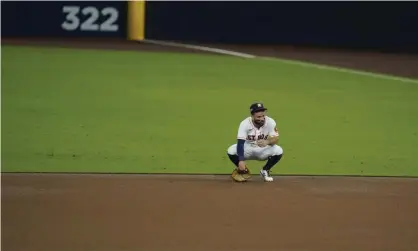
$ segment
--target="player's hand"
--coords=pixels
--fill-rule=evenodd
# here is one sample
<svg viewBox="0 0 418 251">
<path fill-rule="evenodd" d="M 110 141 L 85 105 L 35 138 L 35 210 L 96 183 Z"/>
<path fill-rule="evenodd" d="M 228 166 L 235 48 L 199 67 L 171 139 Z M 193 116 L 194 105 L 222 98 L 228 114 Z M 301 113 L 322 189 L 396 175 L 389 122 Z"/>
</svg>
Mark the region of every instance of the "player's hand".
<svg viewBox="0 0 418 251">
<path fill-rule="evenodd" d="M 264 147 L 268 145 L 268 141 L 266 140 L 259 140 L 256 142 L 259 147 Z"/>
<path fill-rule="evenodd" d="M 247 168 L 246 163 L 244 161 L 240 161 L 238 165 L 238 167 L 241 171 L 245 171 Z"/>
</svg>

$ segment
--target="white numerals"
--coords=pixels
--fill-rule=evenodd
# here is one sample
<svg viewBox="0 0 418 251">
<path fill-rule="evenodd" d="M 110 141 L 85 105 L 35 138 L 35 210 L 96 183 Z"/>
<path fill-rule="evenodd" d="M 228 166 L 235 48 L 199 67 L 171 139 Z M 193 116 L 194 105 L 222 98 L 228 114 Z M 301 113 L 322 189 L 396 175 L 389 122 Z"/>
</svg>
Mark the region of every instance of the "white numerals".
<svg viewBox="0 0 418 251">
<path fill-rule="evenodd" d="M 77 18 L 77 13 L 78 13 L 80 8 L 77 6 L 63 6 L 63 12 L 67 14 L 66 17 L 66 19 L 64 23 L 62 23 L 62 28 L 66 30 L 74 30 L 78 28 L 80 23 L 78 16 Z"/>
<path fill-rule="evenodd" d="M 116 22 L 119 16 L 118 10 L 112 7 L 103 8 L 100 12 L 96 7 L 90 6 L 82 8 L 82 9 L 78 6 L 63 6 L 62 10 L 65 15 L 65 20 L 62 24 L 61 27 L 65 30 L 71 31 L 79 29 L 82 31 L 98 31 L 113 32 L 118 31 L 118 25 L 114 23 Z M 104 18 L 104 21 L 100 24 L 97 22 L 101 14 Z M 83 17 L 84 21 L 80 21 L 80 16 Z"/>
<path fill-rule="evenodd" d="M 115 23 L 117 21 L 119 13 L 117 9 L 111 7 L 107 7 L 107 8 L 102 9 L 101 14 L 108 17 L 100 26 L 101 31 L 102 30 L 109 31 L 117 31 L 118 29 L 118 25 L 113 23 Z"/>
<path fill-rule="evenodd" d="M 97 8 L 93 7 L 87 7 L 82 9 L 82 14 L 88 18 L 81 24 L 80 29 L 80 30 L 91 31 L 97 31 L 99 28 L 99 26 L 96 22 L 99 16 L 99 12 L 98 12 Z"/>
</svg>

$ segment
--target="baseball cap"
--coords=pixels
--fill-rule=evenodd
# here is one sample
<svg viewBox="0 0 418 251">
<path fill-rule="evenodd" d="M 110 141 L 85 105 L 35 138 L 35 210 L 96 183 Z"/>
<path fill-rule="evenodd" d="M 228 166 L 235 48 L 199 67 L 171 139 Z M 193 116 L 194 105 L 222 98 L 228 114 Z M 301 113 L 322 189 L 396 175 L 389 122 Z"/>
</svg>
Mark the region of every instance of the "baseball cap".
<svg viewBox="0 0 418 251">
<path fill-rule="evenodd" d="M 265 111 L 268 109 L 266 108 L 265 108 L 263 103 L 253 103 L 252 105 L 251 103 L 250 110 L 251 114 L 261 111 Z"/>
</svg>

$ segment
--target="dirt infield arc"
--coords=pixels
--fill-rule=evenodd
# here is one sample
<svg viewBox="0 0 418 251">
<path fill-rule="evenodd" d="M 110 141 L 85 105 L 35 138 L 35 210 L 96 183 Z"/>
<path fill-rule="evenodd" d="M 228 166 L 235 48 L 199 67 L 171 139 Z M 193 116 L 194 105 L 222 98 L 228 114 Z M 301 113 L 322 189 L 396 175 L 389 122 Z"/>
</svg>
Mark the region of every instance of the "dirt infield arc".
<svg viewBox="0 0 418 251">
<path fill-rule="evenodd" d="M 276 177 L 275 183 L 264 183 L 256 175 L 252 181 L 245 184 L 234 183 L 226 176 L 152 175 L 34 174 L 2 174 L 2 250 L 7 251 L 203 251 L 363 251 L 418 251 L 418 179 L 406 178 L 314 177 Z M 408 56 L 399 56 L 409 63 L 399 67 L 399 63 L 389 66 L 397 56 L 391 56 L 389 62 L 375 71 L 381 72 L 385 69 L 396 75 L 414 77 L 418 68 L 415 59 Z M 63 44 L 56 41 L 33 41 L 31 45 L 55 45 L 110 49 L 112 43 L 97 44 L 93 43 Z M 162 49 L 118 42 L 111 48 L 122 49 Z M 29 44 L 22 40 L 8 40 L 5 44 Z M 356 57 L 330 56 L 346 59 L 339 61 L 346 63 Z M 368 66 L 373 67 L 384 60 L 378 60 Z M 356 68 L 361 64 L 352 63 Z"/>
<path fill-rule="evenodd" d="M 229 250 L 256 251 L 278 250 L 295 251 L 337 250 L 342 251 L 382 250 L 405 251 L 418 250 L 418 180 L 403 178 L 386 178 L 276 177 L 275 183 L 264 183 L 257 177 L 247 184 L 234 183 L 226 176 L 210 176 L 117 175 L 2 174 L 2 251 L 36 251 L 107 251 L 134 250 L 159 251 L 163 250 L 194 251 L 225 251 Z"/>
</svg>

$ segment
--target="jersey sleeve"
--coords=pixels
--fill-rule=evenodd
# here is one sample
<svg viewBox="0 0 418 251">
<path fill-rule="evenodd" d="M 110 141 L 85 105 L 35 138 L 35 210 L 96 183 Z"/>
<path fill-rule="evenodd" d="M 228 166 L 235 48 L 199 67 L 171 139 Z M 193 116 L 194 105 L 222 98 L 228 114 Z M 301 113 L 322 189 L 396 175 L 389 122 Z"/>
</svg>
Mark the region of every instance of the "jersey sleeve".
<svg viewBox="0 0 418 251">
<path fill-rule="evenodd" d="M 271 120 L 271 123 L 269 129 L 269 135 L 270 137 L 274 137 L 279 136 L 279 132 L 278 131 L 276 122 L 273 120 Z"/>
<path fill-rule="evenodd" d="M 239 139 L 246 140 L 248 133 L 247 123 L 244 122 L 246 121 L 242 121 L 239 126 L 238 130 L 237 139 Z"/>
</svg>

